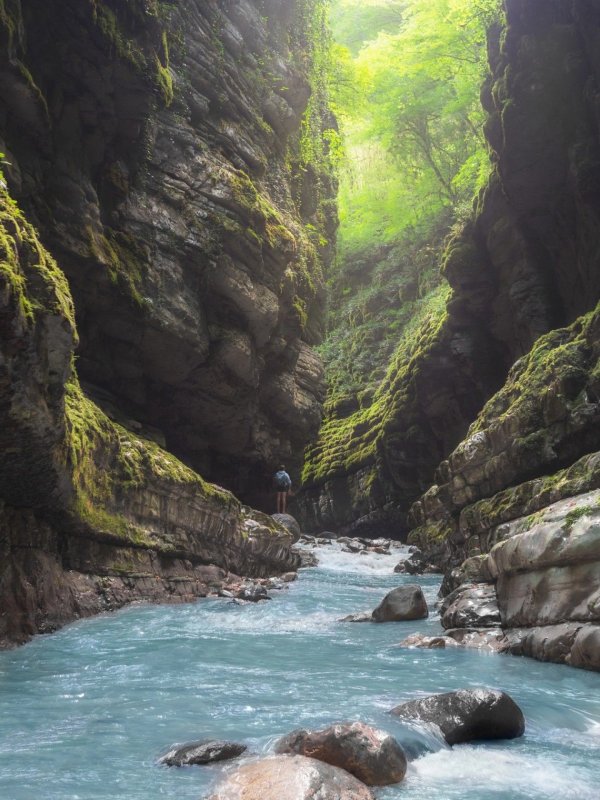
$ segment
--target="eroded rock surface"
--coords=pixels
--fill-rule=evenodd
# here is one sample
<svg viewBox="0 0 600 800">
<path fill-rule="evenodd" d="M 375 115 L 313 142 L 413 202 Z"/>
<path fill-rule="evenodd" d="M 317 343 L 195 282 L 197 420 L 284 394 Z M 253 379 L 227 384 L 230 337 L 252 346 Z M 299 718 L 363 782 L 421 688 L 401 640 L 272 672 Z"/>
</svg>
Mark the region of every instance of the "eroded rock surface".
<svg viewBox="0 0 600 800">
<path fill-rule="evenodd" d="M 239 768 L 225 779 L 210 796 L 209 800 L 300 800 L 312 800 L 317 797 L 321 800 L 374 800 L 374 796 L 366 786 L 346 771 L 317 760 L 300 756 L 279 755 L 250 763 Z"/>
<path fill-rule="evenodd" d="M 404 778 L 407 766 L 406 757 L 401 747 L 390 734 L 362 723 L 336 724 L 321 731 L 298 730 L 291 733 L 279 741 L 276 746 L 276 752 L 281 754 L 292 753 L 320 760 L 349 772 L 365 784 L 375 786 L 383 786 L 398 783 Z"/>
</svg>

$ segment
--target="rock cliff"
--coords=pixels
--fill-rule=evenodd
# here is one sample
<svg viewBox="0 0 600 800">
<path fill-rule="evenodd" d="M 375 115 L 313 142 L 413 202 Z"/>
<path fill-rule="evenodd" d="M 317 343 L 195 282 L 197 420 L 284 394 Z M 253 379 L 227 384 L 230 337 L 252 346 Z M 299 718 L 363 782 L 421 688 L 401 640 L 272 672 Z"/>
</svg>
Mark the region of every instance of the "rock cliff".
<svg viewBox="0 0 600 800">
<path fill-rule="evenodd" d="M 400 349 L 373 401 L 363 409 L 330 415 L 308 455 L 302 510 L 308 527 L 392 534 L 417 543 L 440 565 L 453 567 L 444 584 L 443 624 L 448 628 L 495 629 L 505 650 L 600 670 L 600 546 L 597 517 L 600 402 L 599 367 L 600 230 L 599 181 L 600 16 L 594 5 L 575 1 L 505 0 L 506 25 L 489 33 L 490 76 L 482 91 L 493 167 L 492 176 L 477 202 L 472 220 L 448 245 L 442 271 L 452 291 L 445 308 L 423 320 L 414 348 Z"/>
<path fill-rule="evenodd" d="M 190 600 L 219 586 L 231 573 L 259 577 L 296 568 L 291 535 L 271 518 L 247 508 L 232 494 L 204 479 L 216 480 L 248 499 L 258 499 L 275 461 L 298 458 L 306 440 L 319 424 L 323 371 L 310 346 L 320 337 L 323 265 L 330 255 L 335 227 L 334 187 L 325 153 L 314 145 L 324 127 L 334 124 L 312 79 L 320 18 L 312 1 L 160 3 L 153 0 L 47 2 L 8 0 L 0 3 L 0 146 L 3 176 L 0 183 L 0 443 L 0 645 L 21 641 L 77 617 L 117 607 L 131 600 Z"/>
<path fill-rule="evenodd" d="M 412 503 L 431 486 L 437 466 L 457 447 L 487 400 L 505 383 L 512 364 L 527 352 L 540 335 L 570 323 L 595 306 L 600 294 L 598 263 L 600 236 L 595 171 L 600 163 L 600 144 L 597 121 L 600 74 L 596 57 L 597 15 L 588 5 L 575 2 L 506 2 L 506 27 L 490 32 L 489 55 L 491 74 L 481 94 L 488 116 L 486 131 L 494 167 L 487 188 L 480 196 L 471 222 L 448 244 L 442 272 L 451 290 L 448 301 L 423 318 L 410 346 L 401 346 L 374 397 L 358 410 L 335 410 L 326 420 L 317 443 L 308 450 L 301 509 L 308 527 L 405 536 L 411 526 L 406 515 Z M 573 459 L 585 453 L 589 445 L 572 446 Z"/>
<path fill-rule="evenodd" d="M 152 429 L 164 444 L 193 468 L 254 500 L 278 460 L 298 462 L 305 442 L 318 428 L 323 387 L 321 364 L 309 347 L 320 337 L 323 298 L 322 267 L 330 255 L 335 227 L 334 184 L 310 137 L 319 128 L 334 124 L 311 95 L 312 66 L 319 21 L 312 0 L 164 3 L 155 0 L 7 1 L 1 4 L 0 149 L 6 153 L 6 174 L 10 189 L 67 275 L 75 303 L 79 333 L 78 372 L 86 388 L 108 411 Z"/>
</svg>

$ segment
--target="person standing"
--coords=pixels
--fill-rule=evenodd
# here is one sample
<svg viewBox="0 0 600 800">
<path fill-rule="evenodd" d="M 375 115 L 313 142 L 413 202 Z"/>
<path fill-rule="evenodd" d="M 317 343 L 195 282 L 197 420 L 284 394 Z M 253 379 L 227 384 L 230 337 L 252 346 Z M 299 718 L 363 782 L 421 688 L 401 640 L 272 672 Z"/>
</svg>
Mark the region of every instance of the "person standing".
<svg viewBox="0 0 600 800">
<path fill-rule="evenodd" d="M 286 514 L 286 509 L 287 497 L 290 491 L 292 483 L 291 479 L 284 466 L 280 464 L 274 476 L 274 483 L 277 494 L 277 513 Z"/>
</svg>

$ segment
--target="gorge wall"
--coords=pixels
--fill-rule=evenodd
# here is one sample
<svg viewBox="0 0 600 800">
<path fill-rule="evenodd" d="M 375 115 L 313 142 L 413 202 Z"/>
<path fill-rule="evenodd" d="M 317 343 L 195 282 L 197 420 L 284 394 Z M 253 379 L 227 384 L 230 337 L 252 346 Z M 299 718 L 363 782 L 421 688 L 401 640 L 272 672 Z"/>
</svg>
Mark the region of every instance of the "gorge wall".
<svg viewBox="0 0 600 800">
<path fill-rule="evenodd" d="M 310 345 L 319 340 L 323 299 L 322 270 L 330 256 L 335 228 L 334 184 L 325 157 L 309 138 L 331 123 L 323 100 L 310 84 L 320 19 L 311 0 L 165 3 L 148 0 L 66 2 L 4 0 L 0 4 L 0 150 L 5 154 L 0 187 L 0 327 L 0 390 L 2 461 L 0 468 L 0 643 L 20 641 L 75 617 L 118 606 L 132 599 L 192 599 L 225 580 L 228 572 L 259 577 L 297 567 L 289 533 L 266 516 L 246 509 L 230 492 L 203 480 L 218 481 L 247 500 L 260 500 L 278 460 L 299 461 L 304 443 L 318 428 L 323 387 L 322 368 Z"/>
<path fill-rule="evenodd" d="M 481 94 L 488 116 L 485 130 L 494 170 L 479 199 L 471 222 L 447 246 L 442 273 L 451 290 L 448 301 L 423 319 L 411 347 L 399 349 L 375 395 L 357 406 L 333 411 L 326 418 L 317 443 L 308 449 L 301 508 L 307 527 L 405 536 L 412 525 L 406 517 L 411 504 L 432 485 L 436 468 L 463 439 L 487 400 L 502 387 L 514 362 L 527 353 L 539 336 L 569 323 L 596 306 L 600 293 L 598 263 L 600 236 L 597 188 L 600 151 L 598 128 L 599 67 L 597 58 L 598 12 L 592 4 L 564 1 L 552 3 L 506 1 L 506 25 L 489 33 L 490 76 Z M 582 434 L 568 454 L 557 455 L 556 468 L 595 448 L 594 437 Z M 530 464 L 528 478 L 549 471 L 548 462 L 541 459 L 539 465 Z"/>
<path fill-rule="evenodd" d="M 478 199 L 472 221 L 447 245 L 442 272 L 452 291 L 444 310 L 423 320 L 415 348 L 397 356 L 371 404 L 349 414 L 332 414 L 326 419 L 318 443 L 309 449 L 302 509 L 308 526 L 407 537 L 448 573 L 443 588 L 442 623 L 457 640 L 481 637 L 499 649 L 600 670 L 600 545 L 598 519 L 600 440 L 599 325 L 600 271 L 600 7 L 577 1 L 505 0 L 506 25 L 489 33 L 490 76 L 482 90 L 493 169 L 487 186 Z"/>
</svg>

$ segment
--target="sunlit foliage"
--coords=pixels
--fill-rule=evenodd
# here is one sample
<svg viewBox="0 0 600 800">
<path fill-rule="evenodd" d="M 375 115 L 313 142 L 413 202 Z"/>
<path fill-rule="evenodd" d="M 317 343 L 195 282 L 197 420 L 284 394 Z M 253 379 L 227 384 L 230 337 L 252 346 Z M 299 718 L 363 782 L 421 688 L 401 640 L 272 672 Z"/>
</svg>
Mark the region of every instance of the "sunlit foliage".
<svg viewBox="0 0 600 800">
<path fill-rule="evenodd" d="M 483 183 L 490 166 L 481 131 L 482 113 L 479 101 L 479 87 L 484 76 L 486 59 L 485 31 L 498 12 L 497 0 L 333 0 L 331 14 L 336 44 L 332 84 L 335 107 L 345 138 L 347 159 L 341 181 L 340 202 L 341 221 L 340 240 L 342 251 L 359 250 L 374 240 L 391 243 L 408 228 L 427 229 L 441 209 L 450 206 L 463 215 L 476 189 Z"/>
</svg>

